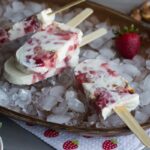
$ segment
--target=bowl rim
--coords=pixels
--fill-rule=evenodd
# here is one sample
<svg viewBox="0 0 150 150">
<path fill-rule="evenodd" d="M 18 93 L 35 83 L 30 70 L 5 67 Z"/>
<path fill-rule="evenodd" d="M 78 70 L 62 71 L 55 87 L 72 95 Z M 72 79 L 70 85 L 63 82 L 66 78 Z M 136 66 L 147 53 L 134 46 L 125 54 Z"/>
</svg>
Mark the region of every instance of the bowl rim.
<svg viewBox="0 0 150 150">
<path fill-rule="evenodd" d="M 23 121 L 30 123 L 39 125 L 52 128 L 54 129 L 67 131 L 70 132 L 86 134 L 91 134 L 103 136 L 114 136 L 120 135 L 131 134 L 131 132 L 127 126 L 120 127 L 114 128 L 96 128 L 90 127 L 84 128 L 86 127 L 72 126 L 64 125 L 45 121 L 28 115 L 11 110 L 2 106 L 0 106 L 0 114 L 4 115 L 8 117 Z M 149 34 L 150 32 L 150 28 L 147 27 L 136 21 L 135 21 L 130 17 L 122 13 L 105 6 L 98 4 L 94 2 L 87 2 L 86 0 L 86 2 L 78 6 L 85 7 L 85 6 L 87 7 L 91 6 L 92 7 L 98 8 L 98 7 L 103 9 L 109 13 L 115 15 L 116 15 L 130 22 L 134 23 L 144 30 L 144 31 L 148 31 Z M 150 120 L 149 120 L 145 123 L 141 124 L 141 126 L 145 129 L 146 129 L 150 128 Z M 60 1 L 56 0 L 50 0 L 53 2 L 58 2 L 58 5 L 60 5 Z M 61 0 L 61 3 L 65 4 L 66 2 L 65 0 Z M 47 3 L 49 3 L 48 0 L 47 1 Z M 37 2 L 41 0 L 36 1 Z M 43 1 L 46 2 L 46 0 Z"/>
</svg>

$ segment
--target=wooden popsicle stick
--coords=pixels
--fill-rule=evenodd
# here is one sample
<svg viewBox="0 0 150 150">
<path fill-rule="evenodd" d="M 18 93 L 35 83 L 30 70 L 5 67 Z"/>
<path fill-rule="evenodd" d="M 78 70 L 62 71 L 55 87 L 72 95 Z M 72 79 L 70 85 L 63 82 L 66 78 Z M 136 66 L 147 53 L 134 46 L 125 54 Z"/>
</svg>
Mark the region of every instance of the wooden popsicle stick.
<svg viewBox="0 0 150 150">
<path fill-rule="evenodd" d="M 94 12 L 93 11 L 91 8 L 87 8 L 84 10 L 79 14 L 68 22 L 67 25 L 72 26 L 70 27 L 75 27 L 79 25 L 81 23 Z"/>
<path fill-rule="evenodd" d="M 125 123 L 129 128 L 137 137 L 145 146 L 150 148 L 150 139 L 149 137 L 144 130 L 135 119 L 127 109 L 123 106 L 118 106 L 114 108 L 114 110 L 117 114 Z"/>
<path fill-rule="evenodd" d="M 104 28 L 100 28 L 102 29 L 99 29 L 83 37 L 82 42 L 80 45 L 80 47 L 81 47 L 97 39 L 101 37 L 107 33 L 107 30 Z"/>
<path fill-rule="evenodd" d="M 51 15 L 59 13 L 64 11 L 68 9 L 81 3 L 87 1 L 85 0 L 77 0 L 77 1 L 70 3 L 63 7 L 51 13 L 48 13 L 48 15 Z"/>
</svg>

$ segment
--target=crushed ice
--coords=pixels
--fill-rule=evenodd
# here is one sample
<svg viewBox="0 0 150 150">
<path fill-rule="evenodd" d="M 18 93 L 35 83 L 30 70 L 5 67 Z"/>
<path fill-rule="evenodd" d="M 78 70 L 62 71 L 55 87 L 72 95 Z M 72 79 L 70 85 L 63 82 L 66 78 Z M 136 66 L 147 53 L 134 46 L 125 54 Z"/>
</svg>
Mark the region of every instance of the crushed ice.
<svg viewBox="0 0 150 150">
<path fill-rule="evenodd" d="M 0 85 L 0 105 L 16 111 L 30 115 L 52 122 L 61 124 L 76 125 L 80 124 L 89 127 L 94 125 L 98 128 L 105 127 L 105 128 L 122 126 L 125 124 L 119 119 L 119 117 L 115 115 L 110 116 L 106 121 L 102 120 L 99 120 L 99 116 L 95 112 L 91 112 L 88 116 L 86 110 L 87 112 L 86 106 L 83 102 L 82 98 L 76 92 L 73 86 L 73 69 L 67 68 L 64 72 L 56 77 L 53 77 L 47 80 L 37 84 L 30 87 L 25 86 L 21 86 L 12 85 L 8 83 L 1 78 Z M 81 49 L 80 56 L 80 61 L 90 58 L 105 59 L 111 60 L 111 64 L 115 67 L 124 78 L 128 80 L 133 88 L 135 88 L 136 92 L 140 94 L 140 106 L 135 112 L 135 117 L 140 123 L 144 123 L 149 119 L 150 115 L 150 60 L 145 60 L 142 56 L 138 55 L 133 58 L 133 60 L 124 59 L 120 59 L 113 46 L 113 40 L 110 39 L 114 36 L 112 29 L 116 28 L 115 26 L 111 27 L 105 22 L 100 22 L 98 18 L 94 15 L 82 23 L 79 27 L 85 34 L 85 35 L 99 28 L 103 27 L 108 30 L 108 34 L 103 37 L 98 39 L 91 43 L 87 46 Z M 38 3 L 29 1 L 25 2 L 15 0 L 13 1 L 10 0 L 10 3 L 3 3 L 3 5 L 0 5 L 0 23 L 2 22 L 4 17 L 8 20 L 15 22 L 40 11 L 45 8 L 46 8 L 44 3 L 40 5 Z M 56 16 L 56 20 L 60 22 L 66 22 L 80 12 L 83 10 L 79 8 L 66 13 L 60 14 Z M 0 63 L 1 65 L 0 70 L 2 70 L 2 66 L 4 59 L 9 57 L 12 53 L 4 53 L 4 55 L 0 57 Z M 15 50 L 18 44 L 23 42 L 19 40 L 14 44 Z M 149 49 L 145 52 L 150 55 Z M 9 49 L 13 45 L 7 45 Z M 87 116 L 85 120 L 85 116 Z"/>
</svg>

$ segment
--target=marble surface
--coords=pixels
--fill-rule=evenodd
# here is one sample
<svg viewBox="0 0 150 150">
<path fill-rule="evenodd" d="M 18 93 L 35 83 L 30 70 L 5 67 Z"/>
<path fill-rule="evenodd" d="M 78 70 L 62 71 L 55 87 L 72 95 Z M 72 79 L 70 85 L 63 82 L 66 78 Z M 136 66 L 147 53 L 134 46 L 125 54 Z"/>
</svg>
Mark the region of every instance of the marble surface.
<svg viewBox="0 0 150 150">
<path fill-rule="evenodd" d="M 4 144 L 4 150 L 55 150 L 37 138 L 30 133 L 26 131 L 7 118 L 3 116 L 0 116 L 0 121 L 4 122 L 3 123 L 3 127 L 0 130 L 0 134 L 3 138 Z M 95 2 L 100 3 L 115 9 L 125 13 L 129 13 L 131 9 L 137 6 L 144 1 L 142 0 L 104 0 L 90 0 Z M 147 150 L 149 149 L 144 149 Z"/>
</svg>

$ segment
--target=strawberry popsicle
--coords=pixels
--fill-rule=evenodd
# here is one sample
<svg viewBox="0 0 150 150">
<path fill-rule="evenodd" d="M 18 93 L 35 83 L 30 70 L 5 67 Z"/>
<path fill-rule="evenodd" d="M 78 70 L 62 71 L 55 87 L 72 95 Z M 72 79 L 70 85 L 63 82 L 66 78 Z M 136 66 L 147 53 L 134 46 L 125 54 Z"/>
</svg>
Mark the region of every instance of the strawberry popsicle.
<svg viewBox="0 0 150 150">
<path fill-rule="evenodd" d="M 50 15 L 47 15 L 53 11 L 49 8 L 47 9 L 42 11 L 36 15 L 35 15 L 28 17 L 22 21 L 16 23 L 10 28 L 5 28 L 7 29 L 1 28 L 0 29 L 0 44 L 3 44 L 9 41 L 11 41 L 17 39 L 26 35 L 30 33 L 33 33 L 43 29 L 49 25 L 54 21 L 55 17 L 55 15 L 54 14 Z"/>
<path fill-rule="evenodd" d="M 127 108 L 130 111 L 134 110 L 139 104 L 139 95 L 135 93 L 133 89 L 129 86 L 127 81 L 122 77 L 119 75 L 114 66 L 109 62 L 105 60 L 95 59 L 89 59 L 82 62 L 76 66 L 74 74 L 75 74 L 75 83 L 77 87 L 77 88 L 81 93 L 85 95 L 88 100 L 88 103 L 92 105 L 92 106 L 97 112 L 99 114 L 105 119 L 110 116 L 113 112 L 113 108 L 117 106 L 123 106 Z"/>
<path fill-rule="evenodd" d="M 82 34 L 81 30 L 77 29 L 61 23 L 58 23 L 54 22 L 42 31 L 40 31 L 36 33 L 21 47 L 17 50 L 16 55 L 16 59 L 17 63 L 16 67 L 21 71 L 27 73 L 25 72 L 30 72 L 39 73 L 43 74 L 47 72 L 51 69 L 56 68 L 57 64 L 61 63 L 67 56 L 69 52 L 70 53 L 74 52 L 78 48 L 80 43 L 81 43 L 82 38 Z"/>
</svg>

